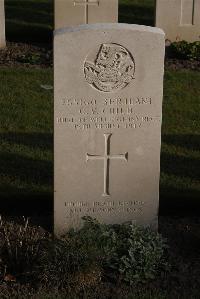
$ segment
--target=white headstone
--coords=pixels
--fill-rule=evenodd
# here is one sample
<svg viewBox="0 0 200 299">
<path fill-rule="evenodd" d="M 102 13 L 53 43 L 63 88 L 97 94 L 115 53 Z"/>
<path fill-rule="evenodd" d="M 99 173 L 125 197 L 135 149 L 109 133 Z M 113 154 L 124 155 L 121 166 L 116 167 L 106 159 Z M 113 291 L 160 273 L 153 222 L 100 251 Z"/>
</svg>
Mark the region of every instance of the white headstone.
<svg viewBox="0 0 200 299">
<path fill-rule="evenodd" d="M 198 41 L 200 40 L 200 0 L 157 0 L 156 11 L 156 26 L 163 29 L 166 35 L 166 39 L 170 40 L 171 42 L 176 41 L 185 40 L 189 42 Z"/>
<path fill-rule="evenodd" d="M 5 34 L 5 15 L 4 4 L 4 0 L 0 0 L 0 48 L 5 47 L 6 43 Z"/>
<path fill-rule="evenodd" d="M 93 25 L 85 25 L 56 31 L 54 44 L 55 54 L 54 76 L 55 80 L 55 132 L 55 232 L 59 234 L 71 227 L 78 227 L 81 223 L 81 217 L 87 215 L 106 223 L 119 223 L 130 221 L 140 224 L 156 226 L 159 200 L 159 182 L 162 103 L 164 60 L 164 33 L 160 29 L 136 25 L 118 24 L 97 24 Z"/>
<path fill-rule="evenodd" d="M 101 23 L 113 23 L 118 22 L 118 0 L 61 0 L 55 0 L 55 27 L 56 29 L 65 27 L 78 25 L 82 24 Z"/>
</svg>

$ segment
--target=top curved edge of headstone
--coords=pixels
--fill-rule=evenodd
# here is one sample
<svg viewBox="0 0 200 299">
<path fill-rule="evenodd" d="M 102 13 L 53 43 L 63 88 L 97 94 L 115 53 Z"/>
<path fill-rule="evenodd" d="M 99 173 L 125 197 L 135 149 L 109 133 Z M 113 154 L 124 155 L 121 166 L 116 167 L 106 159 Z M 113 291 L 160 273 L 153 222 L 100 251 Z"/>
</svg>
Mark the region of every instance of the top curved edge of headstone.
<svg viewBox="0 0 200 299">
<path fill-rule="evenodd" d="M 92 30 L 113 30 L 111 29 L 118 30 L 122 29 L 125 30 L 129 30 L 141 32 L 145 32 L 154 33 L 158 34 L 165 35 L 164 31 L 162 29 L 155 27 L 148 26 L 142 25 L 133 24 L 117 23 L 99 23 L 95 24 L 79 25 L 75 26 L 67 27 L 56 29 L 54 32 L 54 36 L 60 35 L 64 34 L 68 32 L 74 32 Z"/>
</svg>

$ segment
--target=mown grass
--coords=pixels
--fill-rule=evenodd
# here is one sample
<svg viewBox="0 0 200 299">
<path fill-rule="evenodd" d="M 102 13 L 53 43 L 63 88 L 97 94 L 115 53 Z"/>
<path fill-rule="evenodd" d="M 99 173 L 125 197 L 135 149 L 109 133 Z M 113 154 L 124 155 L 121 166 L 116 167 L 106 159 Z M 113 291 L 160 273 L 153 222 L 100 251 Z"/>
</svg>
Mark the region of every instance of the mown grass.
<svg viewBox="0 0 200 299">
<path fill-rule="evenodd" d="M 155 1 L 153 0 L 119 0 L 119 22 L 122 23 L 139 24 L 143 25 L 154 26 L 155 5 Z"/>
<path fill-rule="evenodd" d="M 37 195 L 42 199 L 52 199 L 53 193 L 53 115 L 53 97 L 52 90 L 45 90 L 41 88 L 40 84 L 52 84 L 52 69 L 27 69 L 1 68 L 0 73 L 0 103 L 1 107 L 0 126 L 0 153 L 1 157 L 0 170 L 0 198 L 20 198 L 26 200 L 33 198 Z M 165 76 L 164 87 L 162 140 L 161 168 L 160 197 L 161 214 L 180 212 L 183 207 L 189 214 L 189 208 L 194 211 L 194 204 L 197 204 L 200 193 L 199 171 L 200 165 L 199 137 L 200 133 L 199 113 L 200 93 L 200 72 L 186 71 L 167 71 Z"/>
<path fill-rule="evenodd" d="M 167 71 L 165 75 L 163 111 L 162 143 L 161 162 L 161 180 L 160 184 L 161 190 L 161 207 L 163 211 L 166 205 L 170 205 L 170 211 L 172 212 L 182 208 L 187 207 L 187 212 L 194 211 L 194 204 L 197 204 L 200 193 L 200 183 L 199 179 L 200 175 L 200 126 L 199 119 L 200 97 L 200 91 L 199 87 L 200 81 L 200 73 L 191 71 Z"/>
<path fill-rule="evenodd" d="M 53 116 L 53 99 L 52 90 L 46 90 L 41 88 L 41 84 L 48 84 L 53 85 L 52 73 L 52 69 L 28 69 L 6 68 L 1 68 L 0 73 L 0 104 L 1 108 L 0 119 L 0 190 L 0 198 L 3 199 L 15 198 L 26 199 L 37 194 L 43 198 L 48 197 L 48 201 L 52 195 L 53 169 L 53 136 L 52 132 Z"/>
<path fill-rule="evenodd" d="M 54 18 L 53 13 L 53 0 L 5 0 L 6 24 L 6 36 L 9 41 L 37 42 L 43 42 L 41 43 L 51 42 L 52 38 L 53 23 Z"/>
</svg>

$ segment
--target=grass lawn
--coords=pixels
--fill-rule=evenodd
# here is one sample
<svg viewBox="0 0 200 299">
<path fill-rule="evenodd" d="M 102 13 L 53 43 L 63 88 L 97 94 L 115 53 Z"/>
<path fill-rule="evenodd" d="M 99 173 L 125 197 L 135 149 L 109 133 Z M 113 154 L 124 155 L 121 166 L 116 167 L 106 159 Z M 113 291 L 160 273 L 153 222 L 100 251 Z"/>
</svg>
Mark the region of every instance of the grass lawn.
<svg viewBox="0 0 200 299">
<path fill-rule="evenodd" d="M 12 199 L 29 199 L 36 196 L 49 199 L 52 195 L 53 165 L 53 139 L 52 135 L 53 125 L 53 99 L 52 90 L 45 90 L 40 87 L 41 84 L 52 84 L 53 78 L 52 69 L 28 69 L 6 68 L 1 68 L 0 73 L 0 103 L 1 107 L 0 124 L 0 161 L 0 198 Z"/>
<path fill-rule="evenodd" d="M 52 41 L 53 19 L 53 0 L 5 0 L 6 24 L 6 34 L 8 41 L 40 42 L 44 43 Z"/>
<path fill-rule="evenodd" d="M 52 90 L 45 90 L 40 87 L 41 84 L 52 84 L 52 69 L 33 69 L 1 68 L 0 73 L 0 101 L 1 107 L 0 128 L 0 153 L 1 157 L 0 170 L 0 197 L 9 199 L 14 198 L 29 200 L 33 198 L 52 199 L 53 165 L 53 97 Z M 193 203 L 197 203 L 200 193 L 199 171 L 200 167 L 200 152 L 198 147 L 200 127 L 199 118 L 200 88 L 200 73 L 191 71 L 167 71 L 165 76 L 164 91 L 161 163 L 160 199 L 161 213 L 176 213 L 186 208 L 188 213 L 188 208 L 194 209 Z"/>
<path fill-rule="evenodd" d="M 163 118 L 162 137 L 161 170 L 160 193 L 161 191 L 161 211 L 163 213 L 167 205 L 170 206 L 170 213 L 177 212 L 177 208 L 181 213 L 181 208 L 187 208 L 187 213 L 194 211 L 194 206 L 199 202 L 200 194 L 200 150 L 200 141 L 199 137 L 200 133 L 199 110 L 200 106 L 200 91 L 199 87 L 200 81 L 200 73 L 191 71 L 167 71 L 165 75 L 164 88 Z"/>
<path fill-rule="evenodd" d="M 155 5 L 155 1 L 153 0 L 119 0 L 119 22 L 123 23 L 138 24 L 152 26 L 154 26 L 154 19 Z"/>
</svg>

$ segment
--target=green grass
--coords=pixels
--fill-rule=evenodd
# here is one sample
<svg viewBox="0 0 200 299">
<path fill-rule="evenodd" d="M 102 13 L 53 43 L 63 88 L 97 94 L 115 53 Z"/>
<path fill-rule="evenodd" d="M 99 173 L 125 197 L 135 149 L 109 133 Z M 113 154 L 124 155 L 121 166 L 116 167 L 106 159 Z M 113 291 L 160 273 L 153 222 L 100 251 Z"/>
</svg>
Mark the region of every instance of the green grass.
<svg viewBox="0 0 200 299">
<path fill-rule="evenodd" d="M 52 84 L 52 69 L 26 69 L 2 68 L 0 71 L 0 88 L 1 92 L 0 97 L 1 112 L 0 123 L 0 153 L 1 157 L 0 170 L 0 197 L 10 198 L 14 196 L 29 198 L 30 197 L 34 198 L 35 194 L 52 198 L 53 166 L 53 98 L 52 91 L 45 90 L 40 87 L 41 84 Z M 193 208 L 193 202 L 196 203 L 200 194 L 199 172 L 200 166 L 199 138 L 200 132 L 199 114 L 200 92 L 199 86 L 200 82 L 200 73 L 191 71 L 167 71 L 165 76 L 164 93 L 162 139 L 161 171 L 160 192 L 160 204 L 162 214 L 166 211 L 167 206 L 171 212 L 179 210 L 183 205 Z"/>
<path fill-rule="evenodd" d="M 41 42 L 43 43 L 50 42 L 52 38 L 53 22 L 53 0 L 5 0 L 6 24 L 6 35 L 8 40 L 14 41 L 37 42 Z"/>
<path fill-rule="evenodd" d="M 1 107 L 0 124 L 0 153 L 1 157 L 0 170 L 0 197 L 10 197 L 20 195 L 30 195 L 34 193 L 45 194 L 49 196 L 52 192 L 53 156 L 52 144 L 53 104 L 53 98 L 52 91 L 45 90 L 40 87 L 41 84 L 52 84 L 52 69 L 36 70 L 32 69 L 1 68 L 0 73 L 0 103 Z"/>
<path fill-rule="evenodd" d="M 143 25 L 154 26 L 154 21 L 155 1 L 153 0 L 119 0 L 119 22 L 122 23 L 139 24 Z"/>
<path fill-rule="evenodd" d="M 200 194 L 200 183 L 199 179 L 200 175 L 200 153 L 199 149 L 200 139 L 200 126 L 199 119 L 200 97 L 200 91 L 199 87 L 200 81 L 200 73 L 191 71 L 167 71 L 165 77 L 164 91 L 163 114 L 162 141 L 161 168 L 161 206 L 167 204 L 176 209 L 176 205 L 186 205 L 192 209 L 193 200 L 196 204 Z"/>
</svg>

